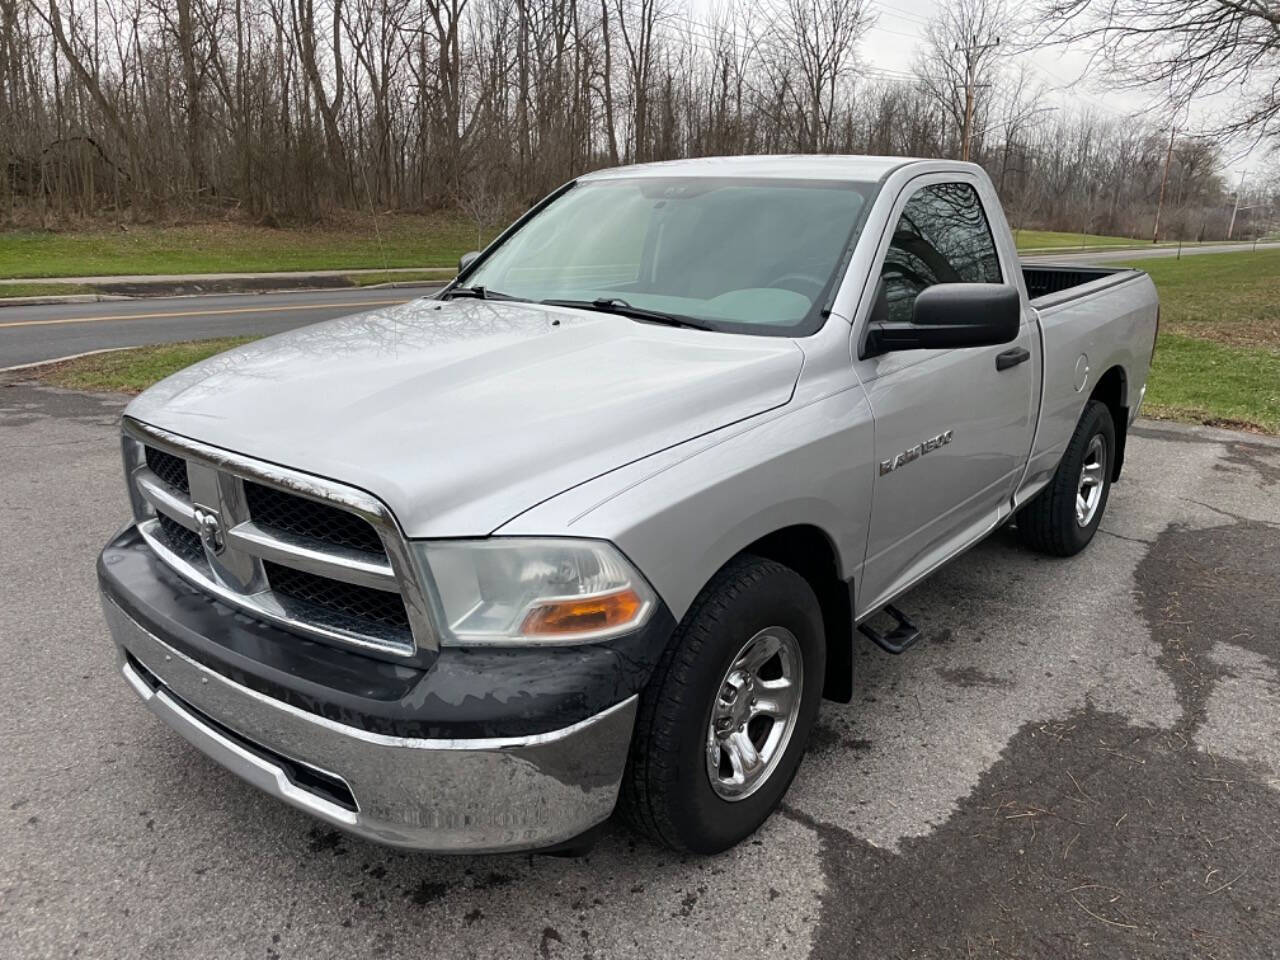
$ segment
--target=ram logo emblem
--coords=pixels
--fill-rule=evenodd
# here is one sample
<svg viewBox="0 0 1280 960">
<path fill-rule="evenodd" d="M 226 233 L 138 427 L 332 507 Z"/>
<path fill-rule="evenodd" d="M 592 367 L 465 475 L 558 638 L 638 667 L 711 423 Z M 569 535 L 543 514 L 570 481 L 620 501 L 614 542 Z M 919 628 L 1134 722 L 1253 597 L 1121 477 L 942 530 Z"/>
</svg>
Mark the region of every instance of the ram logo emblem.
<svg viewBox="0 0 1280 960">
<path fill-rule="evenodd" d="M 225 548 L 225 543 L 220 516 L 216 510 L 195 504 L 194 509 L 194 517 L 197 527 L 197 532 L 206 550 L 213 555 L 221 555 Z"/>
<path fill-rule="evenodd" d="M 948 430 L 933 437 L 929 438 L 898 454 L 892 458 L 880 461 L 879 466 L 879 474 L 883 476 L 951 442 L 953 434 L 953 430 Z"/>
</svg>

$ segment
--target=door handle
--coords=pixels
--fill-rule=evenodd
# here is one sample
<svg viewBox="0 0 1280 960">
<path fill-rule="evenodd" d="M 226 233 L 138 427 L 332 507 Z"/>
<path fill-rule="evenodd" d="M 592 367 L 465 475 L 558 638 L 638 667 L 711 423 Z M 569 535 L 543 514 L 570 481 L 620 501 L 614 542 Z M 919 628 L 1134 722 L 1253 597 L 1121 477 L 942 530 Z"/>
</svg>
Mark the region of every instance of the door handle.
<svg viewBox="0 0 1280 960">
<path fill-rule="evenodd" d="M 1030 359 L 1031 353 L 1025 348 L 1017 347 L 1002 352 L 996 356 L 996 367 L 997 371 L 1002 371 L 1020 364 Z"/>
</svg>

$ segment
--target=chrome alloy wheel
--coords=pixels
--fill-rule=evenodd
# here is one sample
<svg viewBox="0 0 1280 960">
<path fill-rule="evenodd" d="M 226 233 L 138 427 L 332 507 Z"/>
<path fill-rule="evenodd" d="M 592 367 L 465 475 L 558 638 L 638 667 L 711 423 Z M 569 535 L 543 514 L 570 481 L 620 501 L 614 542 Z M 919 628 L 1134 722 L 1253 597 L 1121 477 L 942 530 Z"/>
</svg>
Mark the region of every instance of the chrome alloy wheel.
<svg viewBox="0 0 1280 960">
<path fill-rule="evenodd" d="M 776 626 L 762 629 L 744 644 L 721 681 L 711 713 L 706 746 L 706 769 L 713 791 L 725 801 L 738 801 L 751 795 L 764 784 L 782 759 L 799 717 L 802 696 L 803 664 L 798 640 L 790 630 Z"/>
<path fill-rule="evenodd" d="M 1086 452 L 1078 483 L 1076 502 L 1076 517 L 1079 527 L 1087 527 L 1093 520 L 1100 504 L 1105 483 L 1105 476 L 1107 465 L 1107 445 L 1104 437 L 1100 433 L 1092 438 Z"/>
</svg>

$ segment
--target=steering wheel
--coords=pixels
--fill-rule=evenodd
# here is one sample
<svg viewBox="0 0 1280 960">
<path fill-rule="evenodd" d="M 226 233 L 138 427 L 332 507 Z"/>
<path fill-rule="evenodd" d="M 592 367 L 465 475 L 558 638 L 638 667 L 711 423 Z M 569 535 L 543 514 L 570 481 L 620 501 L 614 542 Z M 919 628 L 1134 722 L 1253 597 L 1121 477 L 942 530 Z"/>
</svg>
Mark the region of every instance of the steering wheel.
<svg viewBox="0 0 1280 960">
<path fill-rule="evenodd" d="M 767 287 L 789 290 L 807 298 L 812 302 L 820 295 L 825 285 L 825 281 L 817 277 L 799 272 L 790 272 L 777 277 L 766 285 Z"/>
</svg>

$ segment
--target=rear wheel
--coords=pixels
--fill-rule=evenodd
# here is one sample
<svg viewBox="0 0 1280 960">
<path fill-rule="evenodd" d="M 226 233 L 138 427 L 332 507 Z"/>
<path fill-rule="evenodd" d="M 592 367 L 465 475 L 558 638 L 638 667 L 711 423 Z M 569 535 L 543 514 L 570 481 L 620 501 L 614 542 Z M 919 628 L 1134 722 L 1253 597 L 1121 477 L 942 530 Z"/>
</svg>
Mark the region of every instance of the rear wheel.
<svg viewBox="0 0 1280 960">
<path fill-rule="evenodd" d="M 1020 539 L 1032 549 L 1057 556 L 1071 556 L 1083 550 L 1093 538 L 1103 516 L 1109 495 L 1115 447 L 1115 428 L 1108 406 L 1091 400 L 1086 406 L 1051 482 L 1017 514 L 1017 528 Z"/>
<path fill-rule="evenodd" d="M 723 851 L 753 833 L 777 807 L 796 772 L 820 703 L 825 663 L 823 625 L 818 602 L 807 582 L 791 569 L 768 559 L 745 555 L 729 563 L 699 595 L 675 633 L 642 697 L 619 809 L 636 830 L 674 849 L 703 853 Z"/>
</svg>

